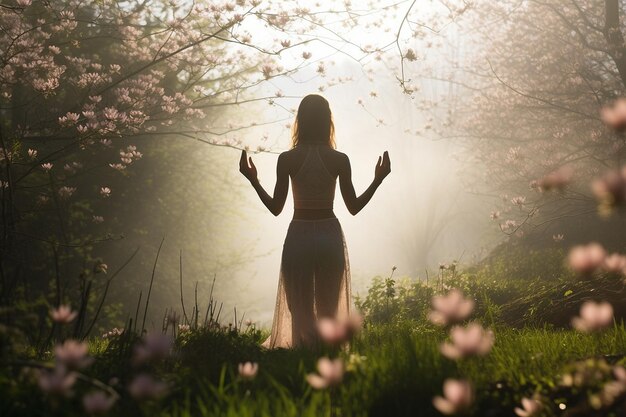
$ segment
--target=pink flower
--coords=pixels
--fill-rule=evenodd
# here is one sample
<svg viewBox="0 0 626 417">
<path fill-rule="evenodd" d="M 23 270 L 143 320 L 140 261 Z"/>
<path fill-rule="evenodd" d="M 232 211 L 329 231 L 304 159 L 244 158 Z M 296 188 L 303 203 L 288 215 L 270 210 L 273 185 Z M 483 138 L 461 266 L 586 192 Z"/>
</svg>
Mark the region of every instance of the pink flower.
<svg viewBox="0 0 626 417">
<path fill-rule="evenodd" d="M 104 197 L 110 197 L 111 193 L 111 189 L 110 188 L 105 186 L 100 188 L 100 194 Z"/>
<path fill-rule="evenodd" d="M 413 61 L 417 60 L 417 56 L 414 50 L 409 48 L 406 52 L 405 54 L 405 58 L 409 61 Z"/>
<path fill-rule="evenodd" d="M 473 310 L 474 306 L 474 301 L 470 299 L 465 299 L 462 293 L 457 289 L 453 289 L 445 296 L 434 296 L 432 299 L 432 305 L 434 310 L 429 313 L 429 318 L 432 323 L 439 325 L 446 325 L 452 323 L 459 322 L 467 318 Z"/>
<path fill-rule="evenodd" d="M 85 342 L 79 342 L 75 340 L 69 339 L 62 344 L 55 347 L 55 356 L 57 363 L 69 369 L 80 369 L 92 364 L 93 359 L 87 356 L 88 352 L 88 344 Z"/>
<path fill-rule="evenodd" d="M 135 347 L 134 352 L 133 360 L 135 364 L 140 364 L 148 361 L 155 360 L 164 359 L 168 357 L 171 351 L 173 343 L 172 337 L 167 335 L 156 333 L 149 333 L 143 339 L 143 343 Z"/>
<path fill-rule="evenodd" d="M 363 320 L 362 316 L 358 313 L 352 313 L 347 319 L 329 318 L 323 318 L 318 321 L 318 329 L 320 336 L 325 343 L 332 345 L 337 345 L 348 341 L 362 328 Z"/>
<path fill-rule="evenodd" d="M 287 48 L 291 45 L 291 41 L 289 40 L 282 40 L 280 43 L 283 48 Z"/>
<path fill-rule="evenodd" d="M 590 332 L 603 329 L 609 326 L 613 321 L 613 309 L 610 303 L 606 302 L 601 302 L 597 303 L 593 301 L 587 301 L 582 306 L 580 310 L 580 317 L 574 317 L 572 320 L 572 326 L 582 332 Z"/>
<path fill-rule="evenodd" d="M 150 399 L 155 399 L 161 397 L 167 393 L 168 389 L 168 385 L 164 382 L 153 379 L 150 375 L 144 374 L 140 374 L 134 378 L 132 382 L 129 384 L 128 389 L 131 395 L 137 400 Z"/>
<path fill-rule="evenodd" d="M 31 5 L 32 4 L 32 0 L 17 0 L 17 4 L 21 7 L 26 7 Z"/>
<path fill-rule="evenodd" d="M 342 382 L 344 371 L 344 366 L 342 360 L 338 358 L 333 360 L 326 357 L 323 357 L 318 360 L 317 366 L 319 374 L 313 374 L 315 373 L 308 374 L 306 378 L 308 383 L 315 389 L 322 389 L 337 385 Z"/>
<path fill-rule="evenodd" d="M 562 234 L 554 234 L 552 237 L 554 242 L 560 242 L 564 240 L 564 235 Z"/>
<path fill-rule="evenodd" d="M 32 159 L 36 159 L 37 157 L 38 151 L 33 149 L 28 149 L 28 157 Z"/>
<path fill-rule="evenodd" d="M 443 388 L 444 397 L 438 396 L 433 399 L 433 406 L 443 414 L 450 415 L 465 411 L 473 404 L 473 392 L 471 385 L 468 381 L 450 379 L 446 379 Z"/>
<path fill-rule="evenodd" d="M 440 349 L 442 354 L 450 359 L 458 359 L 474 355 L 485 355 L 490 352 L 494 343 L 494 333 L 490 330 L 485 330 L 479 323 L 471 323 L 465 328 L 458 326 L 453 327 L 450 332 L 452 343 L 443 343 Z"/>
<path fill-rule="evenodd" d="M 41 371 L 38 380 L 38 385 L 42 391 L 49 394 L 64 395 L 69 395 L 71 387 L 73 386 L 77 378 L 76 374 L 73 372 L 66 372 L 65 368 L 61 367 L 57 367 L 52 371 Z"/>
<path fill-rule="evenodd" d="M 570 267 L 577 272 L 585 274 L 591 273 L 602 265 L 606 256 L 606 252 L 600 244 L 593 242 L 587 245 L 580 245 L 572 248 L 569 253 L 568 259 Z"/>
<path fill-rule="evenodd" d="M 51 316 L 54 321 L 61 324 L 66 324 L 71 322 L 77 317 L 78 313 L 74 311 L 72 311 L 70 305 L 61 305 L 56 309 L 50 311 Z"/>
<path fill-rule="evenodd" d="M 626 196 L 626 179 L 623 171 L 616 170 L 606 173 L 602 178 L 592 181 L 592 190 L 599 202 L 608 205 L 615 205 L 623 202 Z"/>
<path fill-rule="evenodd" d="M 100 223 L 101 223 L 105 220 L 104 219 L 102 216 L 98 216 L 94 215 L 93 217 L 92 215 L 92 221 L 97 224 Z"/>
<path fill-rule="evenodd" d="M 604 121 L 608 125 L 617 130 L 621 130 L 626 128 L 626 99 L 620 98 L 612 103 L 611 105 L 603 107 L 600 112 L 602 121 Z"/>
<path fill-rule="evenodd" d="M 573 174 L 573 169 L 569 167 L 560 167 L 560 168 L 548 174 L 544 177 L 537 181 L 537 185 L 543 190 L 547 191 L 552 190 L 561 190 L 567 186 L 571 181 Z"/>
<path fill-rule="evenodd" d="M 254 379 L 256 377 L 258 370 L 258 363 L 246 362 L 244 363 L 240 363 L 238 366 L 238 370 L 239 374 L 243 379 L 250 380 Z"/>
<path fill-rule="evenodd" d="M 522 404 L 522 408 L 516 406 L 514 410 L 518 416 L 523 417 L 530 417 L 535 415 L 539 413 L 542 408 L 541 402 L 534 399 L 522 398 L 521 402 Z"/>
<path fill-rule="evenodd" d="M 87 394 L 85 394 L 83 398 L 83 405 L 86 412 L 90 414 L 101 414 L 105 413 L 111 409 L 115 402 L 116 398 L 112 396 L 107 395 L 102 391 L 98 391 Z"/>
<path fill-rule="evenodd" d="M 43 163 L 45 164 L 41 164 L 42 169 L 44 169 L 46 171 L 50 171 L 52 169 L 53 165 L 52 163 Z"/>
<path fill-rule="evenodd" d="M 609 272 L 618 273 L 624 273 L 626 270 L 626 256 L 616 253 L 607 256 L 604 260 L 602 267 L 605 271 Z"/>
<path fill-rule="evenodd" d="M 59 187 L 58 193 L 61 198 L 66 199 L 72 196 L 76 189 L 75 187 L 64 186 L 60 188 Z"/>
</svg>

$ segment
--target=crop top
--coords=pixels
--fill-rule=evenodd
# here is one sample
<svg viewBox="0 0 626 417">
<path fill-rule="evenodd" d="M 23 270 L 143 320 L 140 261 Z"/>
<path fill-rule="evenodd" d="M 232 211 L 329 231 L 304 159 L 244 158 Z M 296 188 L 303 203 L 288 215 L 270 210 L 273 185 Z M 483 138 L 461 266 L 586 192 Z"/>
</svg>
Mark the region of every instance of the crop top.
<svg viewBox="0 0 626 417">
<path fill-rule="evenodd" d="M 319 145 L 312 144 L 300 145 L 308 147 L 306 157 L 299 170 L 291 178 L 294 200 L 294 209 L 332 209 L 335 192 L 336 181 L 336 177 L 329 173 L 319 153 Z"/>
</svg>

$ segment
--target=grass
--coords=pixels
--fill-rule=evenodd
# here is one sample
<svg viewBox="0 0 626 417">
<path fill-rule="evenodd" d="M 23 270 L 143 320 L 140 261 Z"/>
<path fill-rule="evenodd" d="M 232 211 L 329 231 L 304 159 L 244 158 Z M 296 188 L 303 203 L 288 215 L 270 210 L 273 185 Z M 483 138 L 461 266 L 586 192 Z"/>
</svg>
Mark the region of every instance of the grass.
<svg viewBox="0 0 626 417">
<path fill-rule="evenodd" d="M 586 335 L 567 330 L 495 327 L 496 343 L 488 356 L 457 361 L 448 360 L 439 353 L 439 345 L 446 337 L 444 330 L 406 321 L 383 325 L 368 326 L 346 351 L 322 352 L 280 350 L 266 351 L 260 349 L 254 334 L 239 334 L 210 331 L 193 332 L 180 341 L 176 355 L 153 371 L 173 384 L 169 397 L 159 401 L 143 403 L 139 406 L 131 402 L 122 389 L 122 398 L 110 415 L 203 416 L 440 416 L 431 404 L 432 396 L 439 395 L 445 378 L 463 378 L 472 381 L 476 391 L 476 402 L 472 415 L 510 416 L 522 397 L 541 392 L 552 407 L 546 410 L 546 415 L 557 415 L 557 405 L 565 401 L 580 401 L 580 394 L 572 391 L 562 395 L 561 376 L 572 364 L 585 359 L 606 357 L 611 362 L 618 361 L 626 350 L 626 329 L 620 324 L 600 334 Z M 314 372 L 317 357 L 326 354 L 343 356 L 349 364 L 343 384 L 329 391 L 314 391 L 305 381 L 306 372 Z M 95 340 L 90 343 L 97 362 L 89 372 L 91 376 L 105 379 L 111 376 L 104 370 L 121 369 L 114 361 L 117 345 Z M 81 415 L 79 406 L 72 399 L 61 399 L 57 409 L 30 410 L 29 415 Z M 252 381 L 241 380 L 236 373 L 237 363 L 252 359 L 260 364 L 259 375 Z M 42 397 L 32 385 L 28 392 L 24 391 L 24 401 L 33 394 Z M 47 402 L 40 400 L 30 404 L 42 406 Z"/>
</svg>

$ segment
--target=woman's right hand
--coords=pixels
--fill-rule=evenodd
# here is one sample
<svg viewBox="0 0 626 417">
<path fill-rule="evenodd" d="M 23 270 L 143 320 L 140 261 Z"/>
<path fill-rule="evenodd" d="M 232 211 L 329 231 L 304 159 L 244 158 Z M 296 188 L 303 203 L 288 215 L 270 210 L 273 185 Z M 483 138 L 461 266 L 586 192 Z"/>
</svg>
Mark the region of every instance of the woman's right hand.
<svg viewBox="0 0 626 417">
<path fill-rule="evenodd" d="M 242 150 L 240 161 L 240 172 L 252 183 L 258 181 L 257 176 L 257 170 L 251 158 L 252 157 L 248 158 L 245 150 Z M 250 165 L 248 165 L 248 160 L 249 162 Z"/>
<path fill-rule="evenodd" d="M 375 179 L 378 183 L 382 183 L 384 179 L 391 171 L 391 167 L 389 155 L 386 150 L 381 158 L 379 155 L 378 161 L 375 168 Z"/>
</svg>

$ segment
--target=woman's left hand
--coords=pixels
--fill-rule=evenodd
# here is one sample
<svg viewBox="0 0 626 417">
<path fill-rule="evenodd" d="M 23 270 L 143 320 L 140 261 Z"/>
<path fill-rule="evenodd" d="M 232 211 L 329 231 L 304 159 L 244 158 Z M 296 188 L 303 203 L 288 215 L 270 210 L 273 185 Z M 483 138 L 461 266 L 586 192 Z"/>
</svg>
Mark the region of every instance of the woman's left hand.
<svg viewBox="0 0 626 417">
<path fill-rule="evenodd" d="M 258 182 L 257 174 L 257 170 L 251 158 L 252 157 L 247 157 L 247 154 L 245 150 L 242 150 L 240 161 L 240 171 L 251 183 Z M 249 160 L 249 165 L 247 164 Z"/>
</svg>

